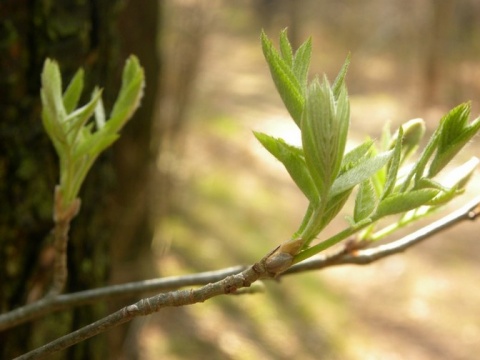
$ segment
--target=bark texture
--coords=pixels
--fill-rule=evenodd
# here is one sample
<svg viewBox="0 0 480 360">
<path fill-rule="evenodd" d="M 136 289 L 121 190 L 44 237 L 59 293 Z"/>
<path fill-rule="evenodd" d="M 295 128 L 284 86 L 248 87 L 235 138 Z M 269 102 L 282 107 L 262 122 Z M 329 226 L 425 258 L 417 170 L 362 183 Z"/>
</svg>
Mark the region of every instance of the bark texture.
<svg viewBox="0 0 480 360">
<path fill-rule="evenodd" d="M 122 67 L 127 54 L 136 52 L 127 48 L 128 44 L 137 43 L 149 49 L 155 49 L 156 36 L 155 32 L 136 40 L 122 41 L 122 23 L 118 20 L 125 12 L 125 1 L 85 1 L 7 0 L 0 3 L 0 265 L 0 311 L 4 312 L 41 297 L 49 287 L 53 262 L 51 244 L 53 188 L 57 182 L 57 157 L 41 125 L 39 96 L 41 68 L 46 57 L 55 58 L 60 64 L 65 85 L 79 67 L 84 67 L 87 74 L 85 99 L 96 83 L 104 88 L 104 102 L 108 110 L 117 94 Z M 158 65 L 154 50 L 148 58 L 144 52 L 138 52 L 141 64 L 145 66 L 148 85 L 142 109 L 124 130 L 121 140 L 94 165 L 80 194 L 82 206 L 79 216 L 73 221 L 68 251 L 69 278 L 66 291 L 76 291 L 106 285 L 111 273 L 111 265 L 119 262 L 110 251 L 112 244 L 126 249 L 135 244 L 135 248 L 146 248 L 151 238 L 151 231 L 147 220 L 148 206 L 140 212 L 134 212 L 138 205 L 138 190 L 143 188 L 142 197 L 147 188 L 150 153 L 150 133 L 157 78 Z M 99 304 L 52 316 L 0 333 L 0 358 L 11 358 L 93 321 L 104 315 L 107 306 Z M 73 347 L 56 358 L 73 359 L 106 359 L 109 354 L 106 340 L 100 336 Z M 145 22 L 131 23 L 129 27 L 140 28 L 157 19 L 156 2 L 153 11 Z M 146 0 L 126 4 L 140 8 L 146 5 Z M 121 221 L 124 236 L 120 238 L 116 226 Z"/>
</svg>

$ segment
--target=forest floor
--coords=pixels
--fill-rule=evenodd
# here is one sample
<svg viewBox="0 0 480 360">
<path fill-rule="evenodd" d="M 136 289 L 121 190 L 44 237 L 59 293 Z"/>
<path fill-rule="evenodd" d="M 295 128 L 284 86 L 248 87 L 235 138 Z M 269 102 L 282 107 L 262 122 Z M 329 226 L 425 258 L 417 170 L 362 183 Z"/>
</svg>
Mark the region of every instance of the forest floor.
<svg viewBox="0 0 480 360">
<path fill-rule="evenodd" d="M 142 320 L 142 359 L 339 359 L 354 360 L 377 359 L 387 360 L 476 359 L 480 351 L 480 273 L 478 223 L 465 223 L 432 238 L 406 252 L 364 267 L 344 266 L 287 277 L 280 282 L 266 282 L 264 294 L 219 297 L 190 307 L 170 309 Z M 296 230 L 307 204 L 285 171 L 255 140 L 252 130 L 265 132 L 298 144 L 299 133 L 283 108 L 271 81 L 258 44 L 217 32 L 210 37 L 205 62 L 209 67 L 202 68 L 195 105 L 190 112 L 191 121 L 175 163 L 176 189 L 180 190 L 175 212 L 166 221 L 154 246 L 161 274 L 165 276 L 218 269 L 235 265 L 253 263 Z M 389 118 L 396 124 L 410 116 L 399 93 L 378 92 L 367 95 L 351 94 L 352 121 L 350 146 L 368 134 L 374 138 L 379 136 L 384 121 Z M 478 176 L 468 194 L 434 217 L 443 216 L 469 199 L 471 194 L 480 192 Z M 325 234 L 331 234 L 347 223 L 340 215 Z M 478 144 L 468 149 L 461 158 L 466 159 L 479 149 Z M 438 111 L 430 111 L 421 115 L 434 116 Z M 413 230 L 409 227 L 395 237 Z"/>
</svg>

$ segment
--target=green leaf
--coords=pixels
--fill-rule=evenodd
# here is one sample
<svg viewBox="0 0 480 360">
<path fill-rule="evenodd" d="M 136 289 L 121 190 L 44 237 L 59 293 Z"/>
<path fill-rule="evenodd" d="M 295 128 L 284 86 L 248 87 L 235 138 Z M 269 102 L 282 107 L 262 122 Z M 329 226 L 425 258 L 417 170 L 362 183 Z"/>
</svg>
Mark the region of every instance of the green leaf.
<svg viewBox="0 0 480 360">
<path fill-rule="evenodd" d="M 425 132 L 425 122 L 421 119 L 417 118 L 408 121 L 400 127 L 403 129 L 402 149 L 401 164 L 405 163 L 410 157 L 418 148 L 419 144 L 423 137 Z M 390 148 L 394 148 L 399 137 L 399 130 L 393 136 L 390 142 Z"/>
<path fill-rule="evenodd" d="M 47 58 L 45 61 L 41 77 L 42 86 L 41 91 L 41 95 L 43 107 L 49 114 L 52 119 L 58 122 L 62 122 L 66 115 L 66 112 L 63 104 L 62 93 L 62 82 L 59 67 L 56 61 L 53 61 Z"/>
<path fill-rule="evenodd" d="M 140 101 L 143 95 L 143 91 L 145 84 L 144 71 L 136 57 L 132 55 L 126 62 L 122 77 L 122 84 L 120 92 L 112 110 L 111 117 L 102 130 L 111 134 L 119 131 L 131 117 L 140 104 Z"/>
<path fill-rule="evenodd" d="M 355 223 L 367 218 L 374 212 L 376 206 L 377 200 L 375 191 L 372 183 L 370 179 L 369 179 L 362 182 L 359 187 L 355 201 L 354 212 L 354 219 Z"/>
<path fill-rule="evenodd" d="M 419 180 L 424 177 L 425 169 L 430 159 L 434 153 L 438 145 L 440 132 L 438 128 L 432 135 L 419 158 L 406 177 L 404 181 L 400 191 L 403 192 L 407 191 L 408 188 L 411 187 L 411 182 L 414 178 L 414 183 L 413 188 L 415 188 Z"/>
<path fill-rule="evenodd" d="M 81 128 L 85 125 L 89 118 L 93 115 L 98 102 L 102 95 L 102 91 L 98 89 L 95 89 L 90 100 L 87 104 L 80 108 L 72 112 L 68 115 L 66 119 L 67 135 L 68 143 L 74 145 L 77 141 L 77 137 L 79 133 Z"/>
<path fill-rule="evenodd" d="M 387 197 L 380 202 L 375 213 L 375 218 L 380 218 L 389 215 L 397 214 L 405 212 L 419 207 L 425 205 L 439 193 L 439 190 L 433 189 L 422 189 L 420 190 L 416 190 L 406 193 L 396 193 Z"/>
<path fill-rule="evenodd" d="M 41 76 L 42 87 L 40 92 L 42 104 L 42 122 L 46 132 L 53 144 L 59 157 L 62 158 L 66 151 L 67 137 L 64 120 L 66 115 L 61 93 L 62 87 L 60 71 L 57 62 L 47 59 L 46 58 Z"/>
<path fill-rule="evenodd" d="M 432 177 L 439 173 L 453 158 L 473 137 L 480 129 L 480 118 L 475 119 L 469 126 L 468 119 L 470 115 L 470 109 L 471 107 L 469 103 L 465 103 L 460 105 L 453 109 L 441 120 L 439 140 L 437 151 L 430 165 L 428 173 L 429 177 Z"/>
<path fill-rule="evenodd" d="M 296 124 L 300 127 L 301 119 L 305 100 L 304 97 L 301 85 L 290 66 L 287 63 L 280 55 L 274 47 L 273 44 L 262 30 L 261 39 L 263 52 L 271 73 L 272 78 L 280 95 L 286 107 Z"/>
<path fill-rule="evenodd" d="M 287 35 L 287 29 L 285 29 L 281 31 L 280 36 L 280 48 L 281 56 L 282 58 L 289 67 L 293 67 L 293 51 Z"/>
<path fill-rule="evenodd" d="M 455 186 L 445 191 L 441 191 L 432 199 L 426 203 L 426 205 L 433 206 L 437 207 L 438 206 L 444 205 L 451 201 L 452 199 L 461 194 L 465 191 L 459 189 Z"/>
<path fill-rule="evenodd" d="M 345 172 L 336 179 L 329 193 L 329 197 L 333 197 L 349 189 L 352 189 L 356 185 L 361 183 L 371 177 L 385 165 L 391 157 L 394 151 L 387 151 L 389 152 L 382 153 L 372 158 L 367 159 L 356 166 Z"/>
<path fill-rule="evenodd" d="M 87 158 L 95 158 L 102 152 L 111 145 L 119 138 L 119 134 L 106 134 L 98 131 L 85 137 L 84 141 L 76 148 L 74 154 L 75 158 L 79 158 L 84 157 L 88 154 Z"/>
<path fill-rule="evenodd" d="M 306 163 L 321 197 L 326 196 L 331 185 L 339 172 L 345 147 L 346 140 L 349 122 L 349 110 L 348 101 L 344 92 L 338 102 L 338 108 L 331 89 L 325 77 L 321 84 L 317 78 L 313 81 L 308 90 L 308 94 L 301 125 L 302 141 Z"/>
<path fill-rule="evenodd" d="M 372 139 L 367 139 L 365 142 L 359 145 L 345 154 L 342 160 L 342 164 L 341 166 L 342 172 L 348 170 L 357 165 L 359 161 L 363 160 L 368 153 L 374 143 Z"/>
<path fill-rule="evenodd" d="M 315 204 L 319 203 L 319 194 L 308 171 L 303 154 L 302 149 L 286 144 L 282 139 L 274 138 L 268 135 L 254 131 L 254 134 L 261 144 L 275 157 L 282 163 L 296 184 L 309 200 L 311 202 Z"/>
<path fill-rule="evenodd" d="M 71 113 L 78 105 L 79 100 L 83 89 L 84 83 L 84 73 L 83 69 L 79 69 L 75 74 L 63 95 L 63 103 L 67 114 Z"/>
<path fill-rule="evenodd" d="M 300 46 L 296 52 L 293 61 L 292 69 L 297 79 L 302 87 L 302 92 L 306 91 L 307 86 L 308 82 L 308 73 L 310 64 L 312 49 L 312 42 L 310 38 Z"/>
<path fill-rule="evenodd" d="M 382 196 L 382 199 L 386 197 L 391 194 L 394 189 L 397 178 L 398 172 L 400 165 L 402 152 L 402 148 L 404 135 L 402 126 L 400 127 L 396 135 L 396 139 L 393 152 L 393 156 L 391 158 L 387 167 L 387 176 Z"/>
<path fill-rule="evenodd" d="M 350 55 L 349 53 L 342 67 L 333 84 L 332 87 L 335 98 L 338 99 L 339 96 L 342 88 L 344 85 L 346 76 L 350 62 Z"/>
</svg>

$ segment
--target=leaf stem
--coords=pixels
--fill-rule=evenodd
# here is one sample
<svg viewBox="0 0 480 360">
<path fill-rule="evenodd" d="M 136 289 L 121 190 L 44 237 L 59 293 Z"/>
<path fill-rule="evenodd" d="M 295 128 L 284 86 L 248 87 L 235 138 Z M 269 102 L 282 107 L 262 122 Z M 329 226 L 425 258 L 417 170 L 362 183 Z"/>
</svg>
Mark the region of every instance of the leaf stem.
<svg viewBox="0 0 480 360">
<path fill-rule="evenodd" d="M 360 230 L 373 223 L 373 219 L 368 218 L 360 222 L 345 229 L 331 237 L 325 240 L 320 243 L 298 253 L 294 258 L 294 264 L 306 259 L 322 251 L 335 245 L 341 241 L 346 239 L 354 234 Z"/>
</svg>

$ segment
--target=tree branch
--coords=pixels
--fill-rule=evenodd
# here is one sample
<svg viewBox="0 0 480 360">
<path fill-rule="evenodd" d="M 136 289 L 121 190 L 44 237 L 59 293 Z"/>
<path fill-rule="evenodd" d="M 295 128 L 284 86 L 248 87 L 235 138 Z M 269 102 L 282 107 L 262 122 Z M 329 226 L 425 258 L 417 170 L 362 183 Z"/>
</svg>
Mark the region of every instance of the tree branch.
<svg viewBox="0 0 480 360">
<path fill-rule="evenodd" d="M 122 297 L 137 296 L 142 294 L 149 293 L 172 290 L 187 286 L 203 285 L 223 279 L 227 276 L 237 274 L 247 268 L 247 266 L 237 266 L 216 271 L 203 272 L 195 274 L 169 277 L 134 282 L 115 285 L 73 293 L 59 295 L 55 297 L 47 297 L 33 303 L 21 307 L 4 314 L 0 314 L 0 331 L 11 327 L 16 326 L 52 312 L 58 311 L 103 300 L 117 299 Z"/>
<path fill-rule="evenodd" d="M 369 249 L 353 250 L 347 246 L 339 252 L 330 255 L 318 256 L 294 265 L 281 274 L 272 270 L 271 263 L 275 263 L 275 269 L 278 269 L 277 248 L 268 254 L 257 263 L 247 268 L 241 266 L 187 276 L 172 277 L 113 286 L 66 295 L 61 295 L 53 299 L 51 303 L 41 308 L 42 314 L 56 310 L 114 297 L 131 295 L 192 285 L 205 285 L 197 289 L 181 290 L 164 293 L 148 298 L 143 299 L 116 312 L 100 320 L 19 357 L 18 359 L 36 359 L 59 351 L 137 317 L 154 313 L 165 307 L 188 305 L 203 301 L 222 294 L 232 294 L 238 289 L 248 287 L 257 280 L 263 278 L 270 278 L 333 266 L 349 264 L 365 265 L 394 254 L 402 252 L 424 240 L 448 228 L 467 220 L 473 221 L 480 215 L 480 195 L 470 202 L 454 212 L 423 228 L 398 240 Z M 17 316 L 16 324 L 20 323 L 37 316 L 37 313 L 29 312 L 30 317 L 26 320 Z M 0 326 L 9 321 L 1 318 L 10 315 L 14 311 L 0 316 Z"/>
</svg>

